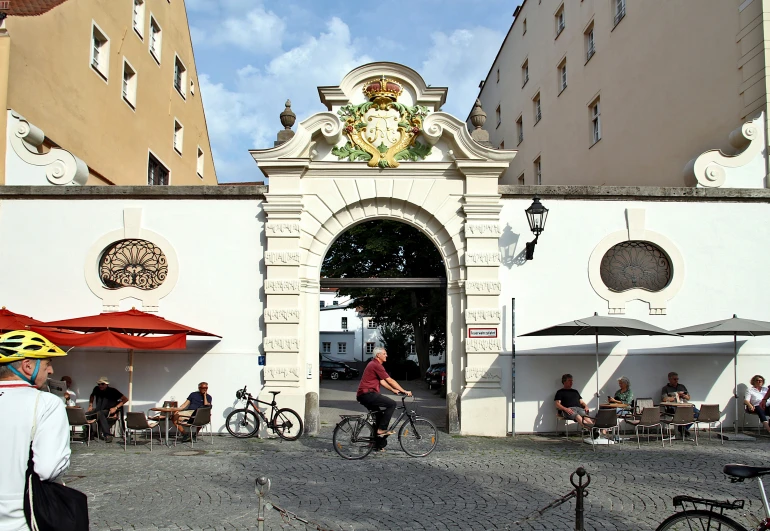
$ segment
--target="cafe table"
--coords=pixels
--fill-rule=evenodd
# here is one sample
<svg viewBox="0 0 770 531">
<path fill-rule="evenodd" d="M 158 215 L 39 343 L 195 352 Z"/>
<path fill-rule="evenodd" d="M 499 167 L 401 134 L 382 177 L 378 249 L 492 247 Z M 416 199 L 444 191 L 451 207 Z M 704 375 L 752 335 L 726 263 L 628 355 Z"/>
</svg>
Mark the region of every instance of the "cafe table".
<svg viewBox="0 0 770 531">
<path fill-rule="evenodd" d="M 149 410 L 164 413 L 165 421 L 165 442 L 166 446 L 170 446 L 169 441 L 169 421 L 172 413 L 177 411 L 180 409 L 176 407 L 156 407 Z"/>
<path fill-rule="evenodd" d="M 599 405 L 600 409 L 630 409 L 633 407 L 632 406 L 628 404 L 618 403 L 603 403 Z"/>
</svg>

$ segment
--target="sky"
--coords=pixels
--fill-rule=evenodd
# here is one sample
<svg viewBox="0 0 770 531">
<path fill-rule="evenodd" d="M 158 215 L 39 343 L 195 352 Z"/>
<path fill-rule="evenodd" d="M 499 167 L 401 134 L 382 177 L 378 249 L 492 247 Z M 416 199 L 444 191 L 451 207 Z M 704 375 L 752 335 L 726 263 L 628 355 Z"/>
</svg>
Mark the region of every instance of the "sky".
<svg viewBox="0 0 770 531">
<path fill-rule="evenodd" d="M 375 61 L 389 61 L 404 64 L 420 73 L 428 85 L 449 87 L 447 102 L 442 109 L 464 120 L 472 108 L 480 81 L 485 78 L 513 20 L 513 13 L 520 0 L 434 0 L 375 2 L 345 2 L 338 0 L 284 0 L 280 2 L 257 0 L 186 0 L 197 69 L 217 175 L 219 182 L 245 182 L 266 180 L 247 150 L 271 147 L 281 126 L 279 118 L 286 100 L 290 98 L 298 122 L 326 108 L 319 101 L 317 86 L 337 86 L 347 72 L 358 66 Z"/>
</svg>

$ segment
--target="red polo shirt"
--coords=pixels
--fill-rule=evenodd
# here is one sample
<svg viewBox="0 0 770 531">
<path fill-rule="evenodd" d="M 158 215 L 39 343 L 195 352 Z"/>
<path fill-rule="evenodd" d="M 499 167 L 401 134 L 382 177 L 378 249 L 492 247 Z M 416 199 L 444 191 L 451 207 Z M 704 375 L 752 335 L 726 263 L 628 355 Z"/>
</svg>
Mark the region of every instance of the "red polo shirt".
<svg viewBox="0 0 770 531">
<path fill-rule="evenodd" d="M 357 393 L 357 397 L 369 392 L 380 392 L 380 381 L 389 378 L 388 374 L 381 363 L 373 359 L 365 368 Z"/>
</svg>

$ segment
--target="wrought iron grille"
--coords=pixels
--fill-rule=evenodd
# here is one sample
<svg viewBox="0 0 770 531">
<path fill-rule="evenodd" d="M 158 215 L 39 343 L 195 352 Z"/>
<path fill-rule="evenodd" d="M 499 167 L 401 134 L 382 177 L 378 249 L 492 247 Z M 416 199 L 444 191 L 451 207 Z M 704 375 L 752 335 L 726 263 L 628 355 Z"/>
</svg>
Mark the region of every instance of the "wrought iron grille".
<svg viewBox="0 0 770 531">
<path fill-rule="evenodd" d="M 138 239 L 127 239 L 115 242 L 104 251 L 99 262 L 101 280 L 104 286 L 111 289 L 117 289 L 125 287 L 133 287 L 144 290 L 150 290 L 158 288 L 165 280 L 168 273 L 168 266 L 166 257 L 161 249 L 149 241 Z"/>
<path fill-rule="evenodd" d="M 636 288 L 640 288 L 653 292 L 660 291 L 668 285 L 671 279 L 672 272 L 670 260 L 663 250 L 653 244 L 643 241 L 629 241 L 620 243 L 609 249 L 602 259 L 600 267 L 600 274 L 603 282 L 612 291 L 621 292 Z"/>
</svg>

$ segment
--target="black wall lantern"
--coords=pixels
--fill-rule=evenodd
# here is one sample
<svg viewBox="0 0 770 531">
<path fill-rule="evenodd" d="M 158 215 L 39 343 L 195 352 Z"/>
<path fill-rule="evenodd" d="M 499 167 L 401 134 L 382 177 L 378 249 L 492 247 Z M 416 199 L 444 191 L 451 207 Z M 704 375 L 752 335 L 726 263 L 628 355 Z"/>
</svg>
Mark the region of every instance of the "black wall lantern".
<svg viewBox="0 0 770 531">
<path fill-rule="evenodd" d="M 532 203 L 525 211 L 531 231 L 535 234 L 535 240 L 526 243 L 526 260 L 532 260 L 533 258 L 535 246 L 537 243 L 539 235 L 543 232 L 549 210 L 541 204 L 539 197 L 535 196 Z"/>
</svg>

